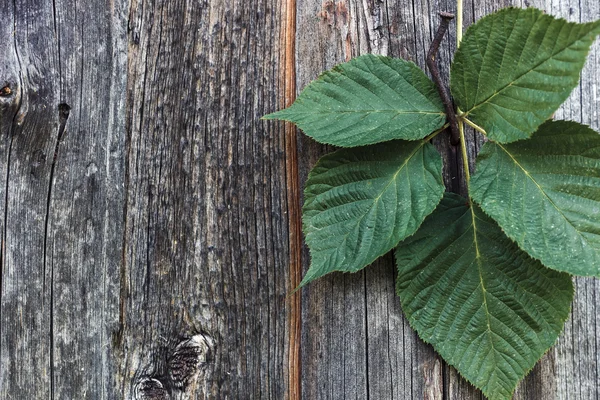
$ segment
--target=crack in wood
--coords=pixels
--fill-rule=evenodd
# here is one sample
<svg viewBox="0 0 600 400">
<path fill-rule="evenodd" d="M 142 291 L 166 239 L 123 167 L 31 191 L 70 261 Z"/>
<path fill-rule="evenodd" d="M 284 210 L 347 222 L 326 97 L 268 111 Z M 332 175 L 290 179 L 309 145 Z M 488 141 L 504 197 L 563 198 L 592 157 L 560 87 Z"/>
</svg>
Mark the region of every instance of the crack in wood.
<svg viewBox="0 0 600 400">
<path fill-rule="evenodd" d="M 55 165 L 58 154 L 60 144 L 65 131 L 66 124 L 68 119 L 71 107 L 68 104 L 62 103 L 57 106 L 58 112 L 59 127 L 55 147 L 53 160 L 50 169 L 48 193 L 47 197 L 44 227 L 43 256 L 43 286 L 46 287 L 47 285 L 45 280 L 48 261 L 47 249 L 48 241 L 49 224 L 51 211 L 52 190 L 54 183 L 54 179 Z M 51 399 L 53 399 L 55 390 L 54 377 L 54 371 L 55 367 L 54 354 L 55 341 L 54 336 L 54 263 L 51 263 L 50 280 L 50 335 L 50 391 Z"/>
</svg>

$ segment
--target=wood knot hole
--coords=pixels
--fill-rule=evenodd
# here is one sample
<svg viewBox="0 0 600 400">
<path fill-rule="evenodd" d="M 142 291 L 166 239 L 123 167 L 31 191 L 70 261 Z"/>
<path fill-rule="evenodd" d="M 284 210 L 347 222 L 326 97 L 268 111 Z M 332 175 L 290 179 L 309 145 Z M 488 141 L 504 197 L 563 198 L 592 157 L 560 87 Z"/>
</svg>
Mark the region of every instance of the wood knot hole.
<svg viewBox="0 0 600 400">
<path fill-rule="evenodd" d="M 64 103 L 62 103 L 58 105 L 59 117 L 62 120 L 66 121 L 66 119 L 68 119 L 70 112 L 71 108 L 68 104 Z"/>
</svg>

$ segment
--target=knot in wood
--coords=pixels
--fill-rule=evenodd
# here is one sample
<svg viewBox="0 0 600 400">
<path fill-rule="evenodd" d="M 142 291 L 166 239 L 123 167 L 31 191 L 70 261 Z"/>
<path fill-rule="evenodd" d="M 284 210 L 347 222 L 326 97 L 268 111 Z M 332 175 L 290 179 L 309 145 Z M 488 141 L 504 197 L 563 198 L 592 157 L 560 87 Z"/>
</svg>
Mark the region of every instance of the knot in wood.
<svg viewBox="0 0 600 400">
<path fill-rule="evenodd" d="M 9 97 L 12 93 L 12 89 L 8 86 L 4 86 L 4 87 L 0 89 L 0 96 L 3 97 Z"/>
<path fill-rule="evenodd" d="M 158 379 L 146 377 L 140 380 L 135 389 L 135 400 L 167 400 L 169 397 L 168 393 L 161 381 L 158 380 Z"/>
<path fill-rule="evenodd" d="M 185 388 L 198 374 L 206 365 L 213 345 L 213 341 L 209 336 L 202 334 L 198 334 L 178 344 L 168 361 L 169 372 L 169 376 L 174 387 L 181 389 Z"/>
</svg>

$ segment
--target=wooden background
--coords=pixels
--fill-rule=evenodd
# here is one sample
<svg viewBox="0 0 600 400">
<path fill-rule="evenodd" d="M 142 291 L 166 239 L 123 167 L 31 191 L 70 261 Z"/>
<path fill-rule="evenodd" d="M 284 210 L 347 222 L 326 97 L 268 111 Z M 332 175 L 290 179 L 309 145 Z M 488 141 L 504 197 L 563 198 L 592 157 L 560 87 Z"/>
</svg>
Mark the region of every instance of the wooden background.
<svg viewBox="0 0 600 400">
<path fill-rule="evenodd" d="M 333 274 L 288 297 L 310 262 L 300 231 L 301 188 L 310 168 L 326 150 L 282 123 L 261 121 L 258 117 L 288 105 L 299 91 L 325 69 L 363 53 L 375 53 L 407 58 L 424 67 L 425 54 L 438 23 L 437 11 L 455 11 L 454 1 L 404 0 L 5 0 L 0 2 L 0 399 L 480 399 L 482 395 L 458 377 L 407 325 L 394 292 L 394 268 L 389 255 L 355 275 Z M 600 285 L 594 279 L 578 279 L 572 315 L 559 341 L 518 389 L 515 399 L 597 399 L 600 395 L 599 309 Z M 598 0 L 465 0 L 465 25 L 506 5 L 535 6 L 573 21 L 600 19 Z M 599 127 L 600 46 L 595 44 L 578 87 L 557 116 Z M 445 175 L 448 188 L 464 193 L 461 165 L 446 137 L 435 140 L 447 163 Z M 444 75 L 455 47 L 455 34 L 449 34 L 439 58 Z M 469 150 L 474 154 L 481 143 L 470 134 Z"/>
</svg>

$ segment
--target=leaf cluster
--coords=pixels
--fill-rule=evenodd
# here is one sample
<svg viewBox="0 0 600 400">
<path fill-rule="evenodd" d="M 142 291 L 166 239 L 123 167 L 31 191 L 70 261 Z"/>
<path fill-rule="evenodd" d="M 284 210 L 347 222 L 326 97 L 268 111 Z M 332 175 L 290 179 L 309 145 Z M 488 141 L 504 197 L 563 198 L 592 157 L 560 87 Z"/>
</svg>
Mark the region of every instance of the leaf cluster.
<svg viewBox="0 0 600 400">
<path fill-rule="evenodd" d="M 394 248 L 398 271 L 397 292 L 410 325 L 450 364 L 491 399 L 510 399 L 517 384 L 555 342 L 568 316 L 573 295 L 571 275 L 600 276 L 600 134 L 579 123 L 549 119 L 577 85 L 590 47 L 600 31 L 600 21 L 577 25 L 548 15 L 537 9 L 508 8 L 483 18 L 468 29 L 451 65 L 450 89 L 455 102 L 460 131 L 465 123 L 484 135 L 487 140 L 477 158 L 475 175 L 468 179 L 469 199 L 444 191 L 441 156 L 429 141 L 446 128 L 447 115 L 434 83 L 412 62 L 374 55 L 364 55 L 327 71 L 305 88 L 291 107 L 265 117 L 293 122 L 314 140 L 344 148 L 321 158 L 309 174 L 305 190 L 303 225 L 312 263 L 300 286 L 333 271 L 356 272 Z"/>
</svg>

